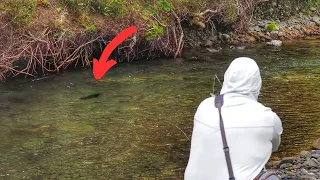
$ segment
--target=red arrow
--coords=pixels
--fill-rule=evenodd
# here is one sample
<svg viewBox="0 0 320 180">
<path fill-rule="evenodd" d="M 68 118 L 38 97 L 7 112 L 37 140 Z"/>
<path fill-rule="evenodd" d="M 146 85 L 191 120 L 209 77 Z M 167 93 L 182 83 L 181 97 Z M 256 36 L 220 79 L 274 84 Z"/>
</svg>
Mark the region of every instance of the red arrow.
<svg viewBox="0 0 320 180">
<path fill-rule="evenodd" d="M 98 62 L 98 60 L 94 58 L 93 61 L 93 73 L 94 77 L 98 80 L 100 80 L 109 69 L 117 63 L 115 60 L 107 60 L 111 54 L 114 49 L 118 46 L 126 39 L 138 30 L 136 28 L 135 26 L 131 26 L 120 33 L 107 45 L 102 54 L 99 60 Z"/>
</svg>

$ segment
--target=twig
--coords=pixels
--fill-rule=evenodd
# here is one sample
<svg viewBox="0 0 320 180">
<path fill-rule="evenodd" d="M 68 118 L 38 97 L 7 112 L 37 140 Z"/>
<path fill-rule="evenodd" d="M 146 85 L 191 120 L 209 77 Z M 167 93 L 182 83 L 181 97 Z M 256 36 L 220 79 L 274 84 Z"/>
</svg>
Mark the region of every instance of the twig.
<svg viewBox="0 0 320 180">
<path fill-rule="evenodd" d="M 179 29 L 180 29 L 181 33 L 179 42 L 177 50 L 174 57 L 175 59 L 177 56 L 181 51 L 181 50 L 183 47 L 181 46 L 184 35 L 184 34 L 180 21 L 180 19 L 177 15 L 173 10 L 171 10 L 173 14 L 177 20 Z"/>
<path fill-rule="evenodd" d="M 167 26 L 163 24 L 154 16 L 152 16 L 161 26 L 165 27 Z"/>
<path fill-rule="evenodd" d="M 93 39 L 90 41 L 85 43 L 80 46 L 75 50 L 66 58 L 65 59 L 57 68 L 58 69 L 62 68 L 60 67 L 64 65 L 65 65 L 66 62 L 70 62 L 69 58 L 71 58 L 73 56 L 83 47 L 94 42 L 99 39 L 99 37 L 94 39 Z M 75 57 L 70 60 L 72 60 L 78 58 L 78 56 Z"/>
<path fill-rule="evenodd" d="M 135 46 L 137 41 L 136 34 L 134 34 L 132 38 L 133 41 L 129 44 L 131 51 L 133 51 L 133 47 Z"/>
<path fill-rule="evenodd" d="M 211 35 L 214 36 L 214 30 L 217 31 L 215 26 L 213 22 L 211 21 L 210 20 L 211 30 Z"/>
<path fill-rule="evenodd" d="M 185 133 L 176 125 L 177 128 L 184 134 L 186 138 L 190 141 L 189 137 L 185 134 L 187 133 Z"/>
<path fill-rule="evenodd" d="M 194 14 L 197 16 L 202 16 L 207 13 L 209 12 L 212 13 L 216 13 L 219 11 L 208 9 L 200 13 Z"/>
<path fill-rule="evenodd" d="M 50 78 L 54 76 L 46 76 L 48 77 L 43 77 L 31 80 L 33 81 L 31 82 L 36 81 L 37 81 Z"/>
<path fill-rule="evenodd" d="M 174 40 L 176 47 L 178 44 L 176 34 L 175 29 L 176 28 L 172 27 L 173 32 Z"/>
<path fill-rule="evenodd" d="M 222 87 L 222 84 L 216 74 L 215 76 Z"/>
<path fill-rule="evenodd" d="M 214 78 L 213 89 L 213 95 L 215 91 L 214 92 L 215 88 L 215 79 L 217 78 Z"/>
<path fill-rule="evenodd" d="M 7 66 L 0 65 L 0 67 L 10 69 L 12 71 L 17 72 L 17 76 L 19 74 L 23 74 L 35 77 L 34 75 L 28 73 L 23 71 L 24 70 L 20 71 L 15 69 L 11 67 Z"/>
<path fill-rule="evenodd" d="M 186 169 L 184 168 L 179 168 L 177 169 L 170 170 L 173 172 L 178 171 L 184 171 Z"/>
</svg>

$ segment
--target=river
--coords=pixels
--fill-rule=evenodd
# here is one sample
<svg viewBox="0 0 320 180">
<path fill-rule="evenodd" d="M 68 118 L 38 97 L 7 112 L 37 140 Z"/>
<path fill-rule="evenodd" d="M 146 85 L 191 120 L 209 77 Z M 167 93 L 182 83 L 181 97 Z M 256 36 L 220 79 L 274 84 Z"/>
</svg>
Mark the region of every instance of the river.
<svg viewBox="0 0 320 180">
<path fill-rule="evenodd" d="M 233 59 L 240 56 L 247 56 L 256 60 L 261 70 L 263 82 L 259 101 L 274 110 L 282 120 L 284 128 L 280 150 L 272 155 L 272 160 L 295 155 L 303 150 L 309 150 L 312 142 L 320 136 L 320 75 L 320 41 L 310 40 L 286 43 L 280 48 L 269 48 L 262 45 L 252 45 L 243 50 L 232 50 L 226 47 L 219 53 L 210 53 L 203 49 L 186 50 L 182 58 L 134 61 L 130 63 L 119 63 L 108 72 L 101 81 L 94 80 L 91 69 L 69 70 L 57 75 L 48 75 L 47 79 L 17 78 L 0 84 L 0 179 L 155 179 L 183 179 L 183 174 L 188 160 L 194 113 L 199 103 L 212 94 L 215 75 L 222 81 L 224 72 Z M 215 80 L 215 94 L 221 89 L 219 82 Z M 95 93 L 96 97 L 88 99 L 82 98 Z"/>
</svg>

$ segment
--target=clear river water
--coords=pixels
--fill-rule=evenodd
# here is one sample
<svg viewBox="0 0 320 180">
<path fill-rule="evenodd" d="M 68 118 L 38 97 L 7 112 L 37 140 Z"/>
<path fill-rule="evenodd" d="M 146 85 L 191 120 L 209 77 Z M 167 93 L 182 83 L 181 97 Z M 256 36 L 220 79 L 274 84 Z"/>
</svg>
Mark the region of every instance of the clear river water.
<svg viewBox="0 0 320 180">
<path fill-rule="evenodd" d="M 186 50 L 182 58 L 176 59 L 141 60 L 128 63 L 119 63 L 108 71 L 102 80 L 98 81 L 92 76 L 92 69 L 69 70 L 57 75 L 49 75 L 46 79 L 18 78 L 0 84 L 0 179 L 183 179 L 183 174 L 188 160 L 194 113 L 200 102 L 214 93 L 218 93 L 221 87 L 216 79 L 213 93 L 213 85 L 215 76 L 222 81 L 224 72 L 233 59 L 240 56 L 247 56 L 256 60 L 261 70 L 263 83 L 259 101 L 274 110 L 282 120 L 284 131 L 279 151 L 272 155 L 272 160 L 295 155 L 303 150 L 309 150 L 312 144 L 320 135 L 320 42 L 316 40 L 287 42 L 280 48 L 269 48 L 262 45 L 252 45 L 243 50 L 232 50 L 225 46 L 219 53 L 209 53 L 205 48 Z M 93 98 L 82 98 L 94 94 Z"/>
</svg>

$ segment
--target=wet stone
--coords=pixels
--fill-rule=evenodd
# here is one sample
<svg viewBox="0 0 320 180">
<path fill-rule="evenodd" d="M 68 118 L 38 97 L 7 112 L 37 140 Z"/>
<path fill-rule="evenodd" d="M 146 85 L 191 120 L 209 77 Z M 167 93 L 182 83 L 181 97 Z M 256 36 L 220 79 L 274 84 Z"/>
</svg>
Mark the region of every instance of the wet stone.
<svg viewBox="0 0 320 180">
<path fill-rule="evenodd" d="M 296 166 L 297 169 L 300 169 L 302 166 L 301 162 L 300 164 L 299 162 Z"/>
<path fill-rule="evenodd" d="M 294 166 L 290 163 L 284 163 L 286 164 L 282 164 L 280 167 L 280 169 L 284 169 Z"/>
<path fill-rule="evenodd" d="M 287 158 L 283 158 L 280 163 L 280 167 L 282 164 L 290 163 L 291 164 L 298 159 L 295 157 L 285 157 Z"/>
<path fill-rule="evenodd" d="M 313 150 L 312 149 L 311 154 L 319 154 L 320 156 L 320 150 Z"/>
<path fill-rule="evenodd" d="M 309 158 L 307 158 L 307 161 L 302 164 L 303 169 L 304 168 L 317 167 L 318 167 L 318 164 L 314 162 L 314 161 Z"/>
<path fill-rule="evenodd" d="M 285 175 L 281 176 L 282 180 L 290 180 L 290 177 L 288 175 Z"/>
<path fill-rule="evenodd" d="M 316 180 L 318 179 L 312 176 L 304 175 L 305 176 L 301 176 L 300 179 L 303 180 Z"/>
<path fill-rule="evenodd" d="M 300 158 L 304 158 L 311 157 L 311 153 L 307 151 L 301 151 L 300 154 Z"/>
<path fill-rule="evenodd" d="M 310 173 L 309 175 L 311 174 L 318 178 L 320 178 L 320 173 L 318 169 L 313 169 L 315 170 L 309 170 L 309 174 Z"/>
<path fill-rule="evenodd" d="M 318 167 L 320 167 L 320 163 L 316 160 L 318 159 L 312 158 L 311 159 L 312 161 L 316 163 Z"/>
<path fill-rule="evenodd" d="M 311 157 L 316 159 L 320 158 L 320 154 L 312 154 Z"/>
<path fill-rule="evenodd" d="M 306 169 L 302 168 L 300 171 L 301 175 L 309 175 L 308 171 Z"/>
<path fill-rule="evenodd" d="M 296 175 L 296 173 L 295 172 L 287 171 L 288 172 L 284 172 L 289 176 L 291 176 L 291 177 Z"/>
</svg>

